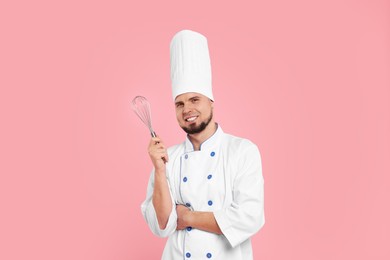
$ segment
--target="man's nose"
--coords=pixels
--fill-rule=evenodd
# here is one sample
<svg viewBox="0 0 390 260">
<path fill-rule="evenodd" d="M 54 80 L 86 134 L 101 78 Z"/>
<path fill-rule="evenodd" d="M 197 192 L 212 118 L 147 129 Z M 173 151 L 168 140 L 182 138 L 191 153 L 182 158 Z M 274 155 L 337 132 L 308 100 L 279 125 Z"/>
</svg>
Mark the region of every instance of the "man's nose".
<svg viewBox="0 0 390 260">
<path fill-rule="evenodd" d="M 183 114 L 187 114 L 191 112 L 193 110 L 193 106 L 190 104 L 184 104 L 183 113 Z"/>
</svg>

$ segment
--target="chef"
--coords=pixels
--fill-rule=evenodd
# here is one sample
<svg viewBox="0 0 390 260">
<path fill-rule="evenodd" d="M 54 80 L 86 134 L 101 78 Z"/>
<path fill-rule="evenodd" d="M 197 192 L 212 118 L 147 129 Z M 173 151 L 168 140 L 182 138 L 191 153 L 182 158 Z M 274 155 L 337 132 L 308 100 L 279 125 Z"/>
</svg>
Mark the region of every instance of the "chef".
<svg viewBox="0 0 390 260">
<path fill-rule="evenodd" d="M 173 38 L 170 45 L 170 52 L 172 91 L 178 124 L 188 135 L 183 143 L 167 148 L 160 137 L 151 138 L 148 149 L 149 155 L 154 166 L 149 179 L 146 198 L 141 207 L 143 215 L 152 232 L 159 237 L 168 237 L 162 256 L 163 260 L 195 259 L 248 260 L 253 259 L 251 238 L 265 224 L 264 211 L 264 184 L 260 154 L 256 145 L 249 140 L 226 134 L 213 118 L 214 100 L 211 81 L 211 67 L 207 39 L 199 33 L 187 29 L 177 33 Z"/>
</svg>

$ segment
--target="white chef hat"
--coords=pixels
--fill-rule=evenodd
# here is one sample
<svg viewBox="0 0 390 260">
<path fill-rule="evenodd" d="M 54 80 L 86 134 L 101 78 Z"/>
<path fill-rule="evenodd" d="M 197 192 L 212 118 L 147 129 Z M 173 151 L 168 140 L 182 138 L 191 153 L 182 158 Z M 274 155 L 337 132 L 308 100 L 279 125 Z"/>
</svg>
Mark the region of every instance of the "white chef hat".
<svg viewBox="0 0 390 260">
<path fill-rule="evenodd" d="M 199 93 L 213 100 L 211 66 L 207 41 L 207 38 L 200 33 L 189 30 L 182 30 L 175 34 L 170 43 L 170 53 L 171 75 L 173 100 L 179 95 L 184 93 L 193 92 Z"/>
</svg>

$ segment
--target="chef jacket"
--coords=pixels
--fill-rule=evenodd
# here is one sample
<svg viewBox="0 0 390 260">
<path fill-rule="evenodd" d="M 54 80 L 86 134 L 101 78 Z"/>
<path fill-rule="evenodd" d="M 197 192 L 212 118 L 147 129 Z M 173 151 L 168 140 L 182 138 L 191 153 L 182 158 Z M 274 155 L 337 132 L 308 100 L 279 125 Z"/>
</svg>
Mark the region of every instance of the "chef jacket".
<svg viewBox="0 0 390 260">
<path fill-rule="evenodd" d="M 166 165 L 166 174 L 172 201 L 172 210 L 165 228 L 160 230 L 152 200 L 154 181 L 154 169 L 153 169 L 148 183 L 146 199 L 141 206 L 142 213 L 149 227 L 154 234 L 161 237 L 169 237 L 165 246 L 162 257 L 163 260 L 196 259 L 248 260 L 253 259 L 251 240 L 249 239 L 265 224 L 264 209 L 264 180 L 262 174 L 261 157 L 257 146 L 248 140 L 227 134 L 226 135 L 219 125 L 216 131 L 209 139 L 202 143 L 199 151 L 195 151 L 192 144 L 188 138 L 181 144 L 168 148 L 169 161 Z M 190 210 L 214 212 L 214 216 L 223 235 L 208 232 L 189 227 L 183 230 L 176 230 L 177 224 L 176 204 L 186 205 Z"/>
</svg>

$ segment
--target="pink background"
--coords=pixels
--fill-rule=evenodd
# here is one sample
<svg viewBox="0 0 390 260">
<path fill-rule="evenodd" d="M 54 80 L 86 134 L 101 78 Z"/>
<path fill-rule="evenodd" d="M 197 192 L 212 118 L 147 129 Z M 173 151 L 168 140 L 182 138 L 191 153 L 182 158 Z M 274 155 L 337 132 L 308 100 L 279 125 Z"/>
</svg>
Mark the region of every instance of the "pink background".
<svg viewBox="0 0 390 260">
<path fill-rule="evenodd" d="M 174 33 L 182 29 L 195 29 L 208 37 L 213 69 L 213 80 L 217 120 L 226 132 L 251 139 L 261 149 L 266 187 L 265 194 L 266 225 L 253 239 L 255 259 L 279 260 L 390 259 L 390 1 L 339 1 L 284 0 L 274 1 L 203 1 L 49 1 L 3 1 L 0 5 L 0 132 L 0 259 L 91 260 L 159 259 L 165 240 L 153 236 L 143 219 L 140 211 L 151 166 L 146 150 L 149 136 L 146 129 L 130 109 L 130 100 L 136 95 L 145 95 L 152 103 L 154 128 L 169 146 L 184 140 L 184 134 L 177 125 L 171 95 L 169 72 L 169 42 Z"/>
</svg>

